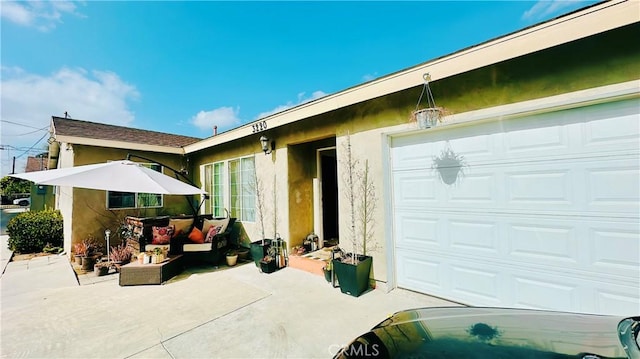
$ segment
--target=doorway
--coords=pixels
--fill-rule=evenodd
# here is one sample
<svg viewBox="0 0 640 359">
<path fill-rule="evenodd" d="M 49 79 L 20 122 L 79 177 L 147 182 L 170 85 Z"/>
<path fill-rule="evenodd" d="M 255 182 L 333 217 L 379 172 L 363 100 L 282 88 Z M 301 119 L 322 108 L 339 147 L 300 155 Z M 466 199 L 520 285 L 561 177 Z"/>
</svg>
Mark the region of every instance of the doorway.
<svg viewBox="0 0 640 359">
<path fill-rule="evenodd" d="M 319 195 L 320 201 L 320 230 L 318 234 L 323 240 L 326 246 L 337 245 L 339 236 L 338 215 L 338 189 L 337 166 L 336 147 L 321 148 L 317 150 L 318 164 L 318 177 L 320 181 L 320 191 Z"/>
</svg>

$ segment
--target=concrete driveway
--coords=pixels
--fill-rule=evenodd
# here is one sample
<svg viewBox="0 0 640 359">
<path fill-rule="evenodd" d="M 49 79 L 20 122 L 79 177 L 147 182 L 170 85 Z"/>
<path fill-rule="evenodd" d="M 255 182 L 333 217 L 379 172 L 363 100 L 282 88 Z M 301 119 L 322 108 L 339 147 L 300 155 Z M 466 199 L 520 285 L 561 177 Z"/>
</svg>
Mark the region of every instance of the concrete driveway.
<svg viewBox="0 0 640 359">
<path fill-rule="evenodd" d="M 213 272 L 188 272 L 161 286 L 119 287 L 116 274 L 110 275 L 112 279 L 88 285 L 79 285 L 67 258 L 63 256 L 50 256 L 15 262 L 10 262 L 0 280 L 1 300 L 1 358 L 329 358 L 338 349 L 394 312 L 405 309 L 429 306 L 451 306 L 457 304 L 402 290 L 395 290 L 385 294 L 382 290 L 373 290 L 357 298 L 342 294 L 338 288 L 332 288 L 322 277 L 288 267 L 272 274 L 263 274 L 251 263 Z"/>
</svg>

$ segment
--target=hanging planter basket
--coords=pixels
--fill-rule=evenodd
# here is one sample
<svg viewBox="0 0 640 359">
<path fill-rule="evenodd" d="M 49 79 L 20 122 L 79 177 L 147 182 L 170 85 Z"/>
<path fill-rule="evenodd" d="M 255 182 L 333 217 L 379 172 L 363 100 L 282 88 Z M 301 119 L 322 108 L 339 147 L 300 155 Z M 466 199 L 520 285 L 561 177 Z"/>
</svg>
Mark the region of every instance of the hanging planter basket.
<svg viewBox="0 0 640 359">
<path fill-rule="evenodd" d="M 410 119 L 412 122 L 416 122 L 419 129 L 425 129 L 435 127 L 441 120 L 444 112 L 442 107 L 437 107 L 428 83 L 431 81 L 431 76 L 427 73 L 423 75 L 424 85 L 415 109 L 411 114 Z M 421 103 L 424 98 L 426 101 L 426 106 L 421 108 Z"/>
<path fill-rule="evenodd" d="M 415 119 L 419 129 L 425 129 L 435 127 L 440 120 L 442 116 L 442 108 L 426 108 L 424 109 L 417 110 L 412 113 L 413 120 Z"/>
</svg>

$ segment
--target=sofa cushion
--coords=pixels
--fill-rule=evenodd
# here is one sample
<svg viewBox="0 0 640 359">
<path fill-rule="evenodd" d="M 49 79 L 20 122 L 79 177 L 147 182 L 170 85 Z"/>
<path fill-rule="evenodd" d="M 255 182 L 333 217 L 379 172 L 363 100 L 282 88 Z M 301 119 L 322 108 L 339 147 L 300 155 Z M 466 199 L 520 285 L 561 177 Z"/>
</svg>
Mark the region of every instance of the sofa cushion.
<svg viewBox="0 0 640 359">
<path fill-rule="evenodd" d="M 197 243 L 199 244 L 193 243 L 187 243 L 183 245 L 183 252 L 198 252 L 211 251 L 212 247 L 212 243 Z"/>
<path fill-rule="evenodd" d="M 194 227 L 188 237 L 191 242 L 193 243 L 200 244 L 204 243 L 205 238 L 203 232 L 197 228 L 195 227 Z"/>
<path fill-rule="evenodd" d="M 170 219 L 170 220 L 169 224 L 174 226 L 174 230 L 173 237 L 174 238 L 184 233 L 185 234 L 190 233 L 189 231 L 194 222 L 194 218 L 183 218 L 179 219 Z"/>
<path fill-rule="evenodd" d="M 203 221 L 202 232 L 204 233 L 208 233 L 209 228 L 212 226 L 221 227 L 219 231 L 216 233 L 224 233 L 229 223 L 229 218 L 225 218 L 221 219 L 206 219 Z"/>
<path fill-rule="evenodd" d="M 221 230 L 222 226 L 217 226 L 213 225 L 215 226 L 210 226 L 205 237 L 204 243 L 209 243 L 213 242 L 213 238 L 219 233 L 221 233 Z"/>
<path fill-rule="evenodd" d="M 174 232 L 173 226 L 170 225 L 165 227 L 152 226 L 152 239 L 151 244 L 163 245 L 169 244 L 172 236 Z"/>
</svg>

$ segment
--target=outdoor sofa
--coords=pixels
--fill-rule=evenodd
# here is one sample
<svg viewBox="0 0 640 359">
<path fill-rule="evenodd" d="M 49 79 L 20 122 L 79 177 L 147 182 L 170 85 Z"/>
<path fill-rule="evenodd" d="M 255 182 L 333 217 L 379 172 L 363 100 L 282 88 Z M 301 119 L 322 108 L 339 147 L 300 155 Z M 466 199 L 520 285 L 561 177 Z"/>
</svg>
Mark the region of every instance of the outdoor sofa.
<svg viewBox="0 0 640 359">
<path fill-rule="evenodd" d="M 131 235 L 127 240 L 127 245 L 134 254 L 146 251 L 152 251 L 157 247 L 167 248 L 170 255 L 183 255 L 186 264 L 203 263 L 218 265 L 224 257 L 226 252 L 233 243 L 232 233 L 236 219 L 228 217 L 218 218 L 206 214 L 197 216 L 189 215 L 148 217 L 142 218 L 130 216 L 125 218 L 125 224 L 128 228 Z"/>
</svg>

